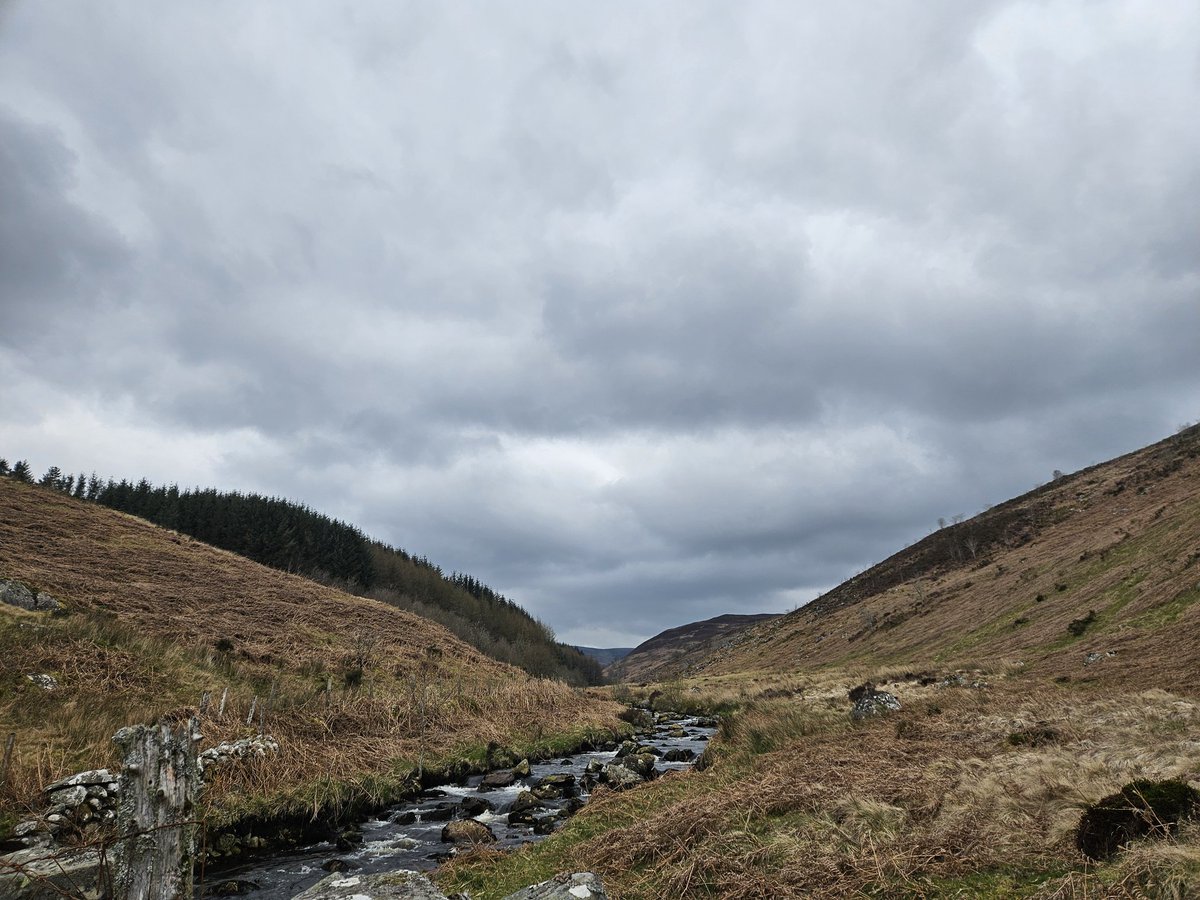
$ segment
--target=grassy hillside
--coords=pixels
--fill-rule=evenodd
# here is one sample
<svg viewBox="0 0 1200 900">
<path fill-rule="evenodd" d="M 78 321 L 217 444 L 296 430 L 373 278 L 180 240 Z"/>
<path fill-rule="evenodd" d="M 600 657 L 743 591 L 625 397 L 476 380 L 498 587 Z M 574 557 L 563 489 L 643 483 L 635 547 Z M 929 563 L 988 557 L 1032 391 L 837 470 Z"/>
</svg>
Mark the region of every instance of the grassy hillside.
<svg viewBox="0 0 1200 900">
<path fill-rule="evenodd" d="M 1191 819 L 1097 861 L 1081 855 L 1074 836 L 1085 808 L 1137 779 L 1178 779 L 1200 787 L 1200 430 L 1192 429 L 1138 452 L 1062 479 L 920 541 L 795 613 L 745 631 L 718 652 L 691 655 L 691 676 L 624 690 L 663 708 L 719 709 L 727 713 L 699 771 L 670 776 L 634 792 L 601 796 L 547 842 L 507 857 L 489 855 L 457 860 L 442 876 L 443 886 L 485 900 L 564 869 L 599 871 L 614 899 L 656 897 L 793 898 L 828 897 L 978 898 L 1180 898 L 1200 896 L 1200 820 Z M 853 721 L 848 691 L 868 680 L 896 697 L 902 708 L 884 716 Z"/>
<path fill-rule="evenodd" d="M 280 754 L 223 776 L 205 796 L 212 815 L 226 817 L 252 810 L 309 809 L 395 789 L 413 766 L 445 756 L 479 754 L 488 740 L 526 746 L 572 730 L 614 725 L 617 707 L 554 681 L 536 679 L 487 657 L 434 623 L 375 600 L 360 598 L 255 563 L 138 519 L 49 490 L 0 478 L 0 578 L 20 580 L 61 600 L 67 615 L 32 613 L 0 604 L 0 732 L 17 734 L 12 771 L 0 801 L 9 815 L 36 804 L 41 784 L 73 770 L 116 763 L 110 735 L 119 727 L 197 704 L 206 690 L 213 698 L 203 725 L 206 745 L 265 729 L 283 744 Z M 50 674 L 60 686 L 47 692 L 28 680 L 30 674 Z M 258 709 L 252 725 L 245 722 L 252 704 Z M 225 715 L 215 714 L 227 689 Z"/>
<path fill-rule="evenodd" d="M 572 647 L 556 641 L 551 630 L 519 606 L 476 579 L 460 572 L 449 575 L 428 559 L 369 539 L 358 529 L 289 500 L 255 494 L 152 484 L 147 480 L 129 481 L 68 474 L 53 466 L 37 481 L 42 487 L 118 510 L 291 574 L 299 574 L 353 594 L 368 596 L 436 621 L 496 660 L 519 666 L 534 675 L 558 678 L 577 684 L 595 684 L 601 680 L 601 665 Z M 29 484 L 34 480 L 27 462 L 19 460 L 10 471 L 7 460 L 0 458 L 0 474 Z"/>
<path fill-rule="evenodd" d="M 1195 426 L 1148 448 L 1065 477 L 958 524 L 944 528 L 852 579 L 807 606 L 742 635 L 736 648 L 694 664 L 707 671 L 789 670 L 863 663 L 908 666 L 994 666 L 1000 661 L 1024 665 L 1035 675 L 1098 678 L 1144 687 L 1174 684 L 1181 672 L 1200 672 L 1200 428 Z M 1115 653 L 1085 668 L 1088 652 Z"/>
<path fill-rule="evenodd" d="M 754 625 L 777 618 L 775 614 L 740 615 L 728 614 L 666 630 L 644 642 L 605 668 L 605 676 L 612 681 L 630 681 L 663 680 L 677 676 L 687 670 L 688 666 L 725 646 L 737 635 Z"/>
</svg>

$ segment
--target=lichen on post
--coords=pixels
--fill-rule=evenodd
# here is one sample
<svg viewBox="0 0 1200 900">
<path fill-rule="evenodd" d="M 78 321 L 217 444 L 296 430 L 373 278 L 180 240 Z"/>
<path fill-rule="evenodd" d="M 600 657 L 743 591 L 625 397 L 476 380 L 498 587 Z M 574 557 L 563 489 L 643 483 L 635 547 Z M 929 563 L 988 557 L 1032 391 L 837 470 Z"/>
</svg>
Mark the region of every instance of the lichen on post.
<svg viewBox="0 0 1200 900">
<path fill-rule="evenodd" d="M 194 813 L 196 800 L 202 785 L 196 746 L 201 737 L 196 717 L 181 721 L 164 721 L 150 726 L 140 725 L 120 729 L 113 738 L 124 756 L 111 894 L 114 900 L 191 900 L 193 893 L 193 872 L 197 826 Z"/>
</svg>

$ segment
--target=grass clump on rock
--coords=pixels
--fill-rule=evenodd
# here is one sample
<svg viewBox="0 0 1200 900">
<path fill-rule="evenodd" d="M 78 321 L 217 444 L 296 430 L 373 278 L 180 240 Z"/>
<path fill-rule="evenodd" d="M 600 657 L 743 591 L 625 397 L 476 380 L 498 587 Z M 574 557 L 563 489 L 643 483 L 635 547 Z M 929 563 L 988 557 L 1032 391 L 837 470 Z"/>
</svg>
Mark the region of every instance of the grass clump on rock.
<svg viewBox="0 0 1200 900">
<path fill-rule="evenodd" d="M 1163 836 L 1176 830 L 1181 819 L 1194 817 L 1200 810 L 1200 793 L 1181 779 L 1153 780 L 1142 779 L 1131 782 L 1116 793 L 1105 797 L 1085 810 L 1076 832 L 1076 842 L 1079 849 L 1090 858 L 1098 860 L 1108 858 L 1127 842 L 1146 835 Z"/>
</svg>

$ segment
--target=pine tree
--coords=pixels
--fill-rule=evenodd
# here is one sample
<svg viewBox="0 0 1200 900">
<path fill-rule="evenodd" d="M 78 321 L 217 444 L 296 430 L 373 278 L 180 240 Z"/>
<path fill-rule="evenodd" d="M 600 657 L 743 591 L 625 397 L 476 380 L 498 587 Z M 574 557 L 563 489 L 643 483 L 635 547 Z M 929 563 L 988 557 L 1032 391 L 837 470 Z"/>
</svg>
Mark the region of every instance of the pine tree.
<svg viewBox="0 0 1200 900">
<path fill-rule="evenodd" d="M 40 485 L 54 488 L 58 487 L 60 481 L 62 477 L 62 473 L 60 468 L 56 466 L 51 466 L 39 481 Z"/>
<path fill-rule="evenodd" d="M 0 457 L 0 476 L 4 476 L 8 475 L 10 471 L 8 461 L 4 458 Z"/>
<path fill-rule="evenodd" d="M 87 485 L 86 476 L 81 472 L 76 479 L 73 494 L 74 497 L 80 499 L 84 499 Z"/>
<path fill-rule="evenodd" d="M 11 474 L 13 478 L 26 483 L 33 483 L 32 471 L 27 460 L 20 460 L 13 466 Z"/>
</svg>

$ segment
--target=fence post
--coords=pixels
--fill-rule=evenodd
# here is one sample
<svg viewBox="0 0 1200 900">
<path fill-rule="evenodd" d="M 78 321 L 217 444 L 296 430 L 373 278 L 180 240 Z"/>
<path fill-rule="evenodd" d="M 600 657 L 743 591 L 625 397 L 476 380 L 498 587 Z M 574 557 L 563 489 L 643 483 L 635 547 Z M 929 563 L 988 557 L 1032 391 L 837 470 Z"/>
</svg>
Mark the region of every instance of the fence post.
<svg viewBox="0 0 1200 900">
<path fill-rule="evenodd" d="M 195 861 L 195 801 L 202 785 L 196 747 L 200 734 L 196 717 L 184 721 L 134 726 L 121 729 L 113 738 L 124 758 L 118 814 L 118 831 L 112 881 L 114 900 L 191 900 L 193 893 L 193 868 Z"/>
</svg>

